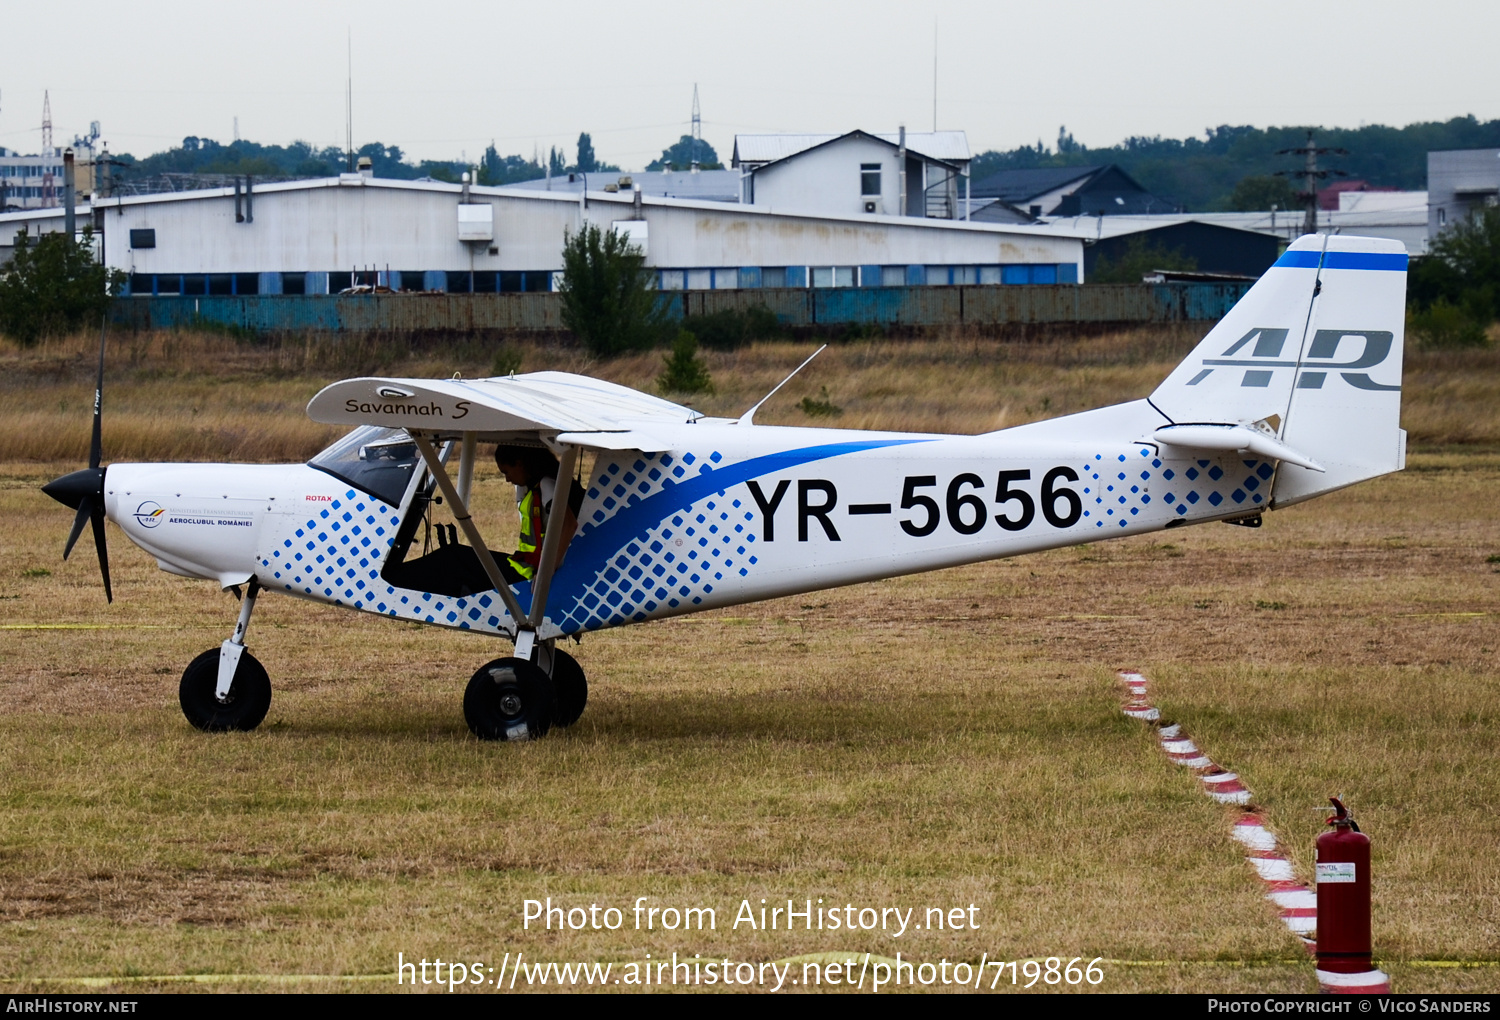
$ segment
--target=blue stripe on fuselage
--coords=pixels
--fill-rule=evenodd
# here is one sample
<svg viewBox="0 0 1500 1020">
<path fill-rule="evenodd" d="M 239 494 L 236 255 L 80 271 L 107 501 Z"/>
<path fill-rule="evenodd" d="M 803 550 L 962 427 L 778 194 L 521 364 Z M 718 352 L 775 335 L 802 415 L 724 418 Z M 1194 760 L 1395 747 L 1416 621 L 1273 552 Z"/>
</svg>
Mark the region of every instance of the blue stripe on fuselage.
<svg viewBox="0 0 1500 1020">
<path fill-rule="evenodd" d="M 626 506 L 602 524 L 582 529 L 569 545 L 565 561 L 556 574 L 547 602 L 553 607 L 568 607 L 582 596 L 601 568 L 623 547 L 675 513 L 684 511 L 703 498 L 760 476 L 820 460 L 863 451 L 935 441 L 930 439 L 886 439 L 838 443 L 776 452 L 714 469 L 667 487 L 633 505 Z M 530 608 L 530 583 L 515 586 L 520 602 Z"/>
</svg>

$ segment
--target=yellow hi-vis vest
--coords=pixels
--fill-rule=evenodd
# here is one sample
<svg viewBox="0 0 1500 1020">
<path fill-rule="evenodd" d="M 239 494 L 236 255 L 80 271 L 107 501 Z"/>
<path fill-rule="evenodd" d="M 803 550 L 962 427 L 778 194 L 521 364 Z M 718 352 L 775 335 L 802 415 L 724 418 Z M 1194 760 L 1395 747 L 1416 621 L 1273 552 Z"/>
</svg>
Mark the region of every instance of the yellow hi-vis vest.
<svg viewBox="0 0 1500 1020">
<path fill-rule="evenodd" d="M 520 531 L 516 555 L 508 557 L 515 570 L 525 579 L 533 578 L 540 559 L 540 550 L 544 536 L 540 491 L 538 487 L 529 487 L 517 506 L 520 519 Z"/>
</svg>

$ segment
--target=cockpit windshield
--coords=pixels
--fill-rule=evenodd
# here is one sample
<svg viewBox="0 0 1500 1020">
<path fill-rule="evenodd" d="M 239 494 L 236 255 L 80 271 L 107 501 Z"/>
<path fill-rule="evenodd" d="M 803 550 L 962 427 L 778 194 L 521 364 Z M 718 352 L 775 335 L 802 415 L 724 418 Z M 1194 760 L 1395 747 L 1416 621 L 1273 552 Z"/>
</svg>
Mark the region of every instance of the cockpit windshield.
<svg viewBox="0 0 1500 1020">
<path fill-rule="evenodd" d="M 323 471 L 393 506 L 400 505 L 418 463 L 418 454 L 415 444 L 404 430 L 375 426 L 361 426 L 320 453 L 308 462 L 309 466 Z"/>
</svg>

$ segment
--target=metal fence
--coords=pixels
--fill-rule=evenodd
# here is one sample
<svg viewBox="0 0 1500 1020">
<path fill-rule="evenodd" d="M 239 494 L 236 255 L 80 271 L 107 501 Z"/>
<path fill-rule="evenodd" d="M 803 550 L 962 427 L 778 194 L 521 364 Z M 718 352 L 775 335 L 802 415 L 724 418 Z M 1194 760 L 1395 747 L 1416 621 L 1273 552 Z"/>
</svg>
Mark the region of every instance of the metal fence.
<svg viewBox="0 0 1500 1020">
<path fill-rule="evenodd" d="M 760 307 L 771 310 L 784 325 L 792 327 L 859 325 L 930 327 L 963 325 L 1165 323 L 1221 319 L 1251 285 L 1247 284 L 1191 284 L 981 286 L 681 291 L 662 294 L 670 317 L 681 318 Z M 557 332 L 563 330 L 561 295 L 555 293 L 423 294 L 126 297 L 113 302 L 112 321 L 128 329 L 226 327 L 256 333 L 385 333 L 396 334 Z"/>
</svg>

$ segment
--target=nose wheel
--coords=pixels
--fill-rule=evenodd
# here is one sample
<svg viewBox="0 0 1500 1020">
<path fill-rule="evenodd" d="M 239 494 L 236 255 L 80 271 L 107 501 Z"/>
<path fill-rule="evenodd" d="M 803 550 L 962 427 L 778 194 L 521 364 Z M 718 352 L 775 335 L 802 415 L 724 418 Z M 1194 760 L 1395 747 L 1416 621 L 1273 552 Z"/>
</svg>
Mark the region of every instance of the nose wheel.
<svg viewBox="0 0 1500 1020">
<path fill-rule="evenodd" d="M 260 588 L 258 581 L 251 577 L 247 591 L 242 595 L 239 615 L 233 635 L 218 648 L 205 651 L 190 662 L 183 675 L 179 689 L 179 700 L 185 716 L 194 727 L 204 731 L 253 730 L 263 721 L 271 702 L 271 686 L 265 668 L 245 649 L 244 640 Z M 239 587 L 233 587 L 235 594 L 240 597 Z"/>
<path fill-rule="evenodd" d="M 221 648 L 212 648 L 197 656 L 186 668 L 179 687 L 180 704 L 187 720 L 196 728 L 210 732 L 253 730 L 264 720 L 271 702 L 271 685 L 266 671 L 260 662 L 248 652 L 241 652 L 228 692 L 222 699 L 217 694 L 221 653 Z"/>
</svg>

